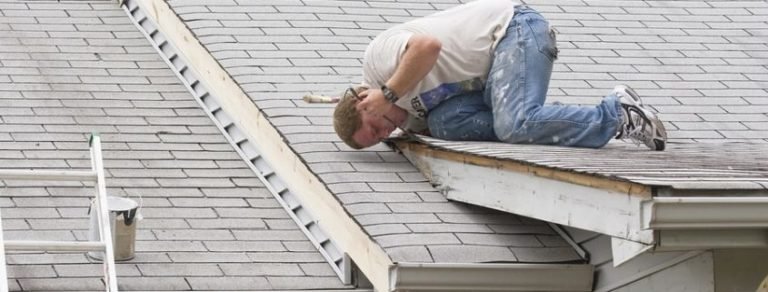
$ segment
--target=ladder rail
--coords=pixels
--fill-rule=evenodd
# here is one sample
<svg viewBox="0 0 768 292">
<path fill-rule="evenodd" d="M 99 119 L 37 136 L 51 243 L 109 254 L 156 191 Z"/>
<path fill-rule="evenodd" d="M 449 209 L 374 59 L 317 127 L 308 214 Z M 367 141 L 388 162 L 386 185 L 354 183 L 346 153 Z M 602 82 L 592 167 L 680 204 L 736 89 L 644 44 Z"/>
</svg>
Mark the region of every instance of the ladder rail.
<svg viewBox="0 0 768 292">
<path fill-rule="evenodd" d="M 97 134 L 93 134 L 89 142 L 91 149 L 92 171 L 96 173 L 97 181 L 96 186 L 97 190 L 96 201 L 96 206 L 97 218 L 99 229 L 100 242 L 105 245 L 104 252 L 103 262 L 102 260 L 106 287 L 106 291 L 111 292 L 118 292 L 115 266 L 114 251 L 107 198 L 104 170 L 101 149 L 100 136 Z"/>
<path fill-rule="evenodd" d="M 47 241 L 25 240 L 8 240 L 4 242 L 4 250 L 25 251 L 38 251 L 42 250 L 47 251 L 104 251 L 105 246 L 102 242 L 80 241 Z"/>
<path fill-rule="evenodd" d="M 46 170 L 0 170 L 0 179 L 7 180 L 26 180 L 49 181 L 79 181 L 83 182 L 90 181 L 97 181 L 97 174 L 92 171 L 68 171 Z"/>
<path fill-rule="evenodd" d="M 91 171 L 35 170 L 0 170 L 0 180 L 27 180 L 50 181 L 93 181 L 96 189 L 93 207 L 99 227 L 99 241 L 47 241 L 25 240 L 4 240 L 2 227 L 2 218 L 0 215 L 0 292 L 8 291 L 7 265 L 6 258 L 6 250 L 35 251 L 104 251 L 103 266 L 105 288 L 107 292 L 118 292 L 110 214 L 107 202 L 107 194 L 101 144 L 101 140 L 98 133 L 93 133 L 89 141 L 91 161 Z"/>
<path fill-rule="evenodd" d="M 4 292 L 8 291 L 8 281 L 6 267 L 6 262 L 4 242 L 4 238 L 2 230 L 2 216 L 0 216 L 0 244 L 0 259 L 0 291 Z"/>
</svg>

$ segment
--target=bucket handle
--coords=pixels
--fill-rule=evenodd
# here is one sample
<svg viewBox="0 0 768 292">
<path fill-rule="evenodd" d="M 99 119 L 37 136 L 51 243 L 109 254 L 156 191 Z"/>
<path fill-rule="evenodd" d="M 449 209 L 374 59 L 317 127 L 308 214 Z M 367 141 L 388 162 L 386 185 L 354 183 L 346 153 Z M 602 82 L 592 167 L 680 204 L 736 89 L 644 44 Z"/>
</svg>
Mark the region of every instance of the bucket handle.
<svg viewBox="0 0 768 292">
<path fill-rule="evenodd" d="M 133 222 L 135 218 L 138 208 L 134 208 L 127 211 L 122 211 L 117 214 L 119 214 L 123 216 L 125 225 L 129 226 L 132 225 Z"/>
</svg>

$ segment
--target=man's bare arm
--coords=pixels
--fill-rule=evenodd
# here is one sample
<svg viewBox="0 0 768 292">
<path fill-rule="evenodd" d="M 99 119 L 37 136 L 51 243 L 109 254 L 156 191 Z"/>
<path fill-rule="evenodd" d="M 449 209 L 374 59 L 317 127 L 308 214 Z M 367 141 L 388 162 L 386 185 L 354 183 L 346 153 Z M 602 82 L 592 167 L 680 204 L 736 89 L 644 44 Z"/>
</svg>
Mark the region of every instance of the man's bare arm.
<svg viewBox="0 0 768 292">
<path fill-rule="evenodd" d="M 401 97 L 412 90 L 433 68 L 441 51 L 441 44 L 439 40 L 433 37 L 425 35 L 412 35 L 407 44 L 406 49 L 392 77 L 386 82 L 386 86 L 399 97 Z M 375 116 L 380 116 L 388 112 L 392 104 L 386 100 L 380 89 L 376 88 L 372 88 L 367 93 L 368 97 L 358 105 L 358 110 L 364 110 Z"/>
<path fill-rule="evenodd" d="M 412 90 L 431 70 L 434 66 L 441 51 L 441 44 L 439 40 L 433 37 L 425 35 L 413 35 L 409 40 L 406 49 L 394 74 L 386 83 L 387 87 L 394 91 L 397 96 L 401 97 Z"/>
</svg>

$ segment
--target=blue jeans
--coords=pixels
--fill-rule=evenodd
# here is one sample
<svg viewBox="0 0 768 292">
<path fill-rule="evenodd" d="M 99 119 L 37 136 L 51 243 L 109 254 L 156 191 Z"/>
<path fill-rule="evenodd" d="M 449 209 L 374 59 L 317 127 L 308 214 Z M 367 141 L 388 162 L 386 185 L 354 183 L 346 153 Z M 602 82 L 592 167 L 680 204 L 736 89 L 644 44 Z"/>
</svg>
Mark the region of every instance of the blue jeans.
<svg viewBox="0 0 768 292">
<path fill-rule="evenodd" d="M 493 62 L 483 91 L 464 93 L 451 97 L 430 111 L 427 118 L 430 131 L 434 137 L 449 140 L 499 141 L 511 143 L 556 145 L 595 148 L 602 147 L 616 135 L 621 119 L 621 112 L 618 97 L 613 94 L 605 97 L 598 106 L 544 105 L 554 62 L 557 57 L 555 34 L 550 29 L 548 22 L 536 11 L 526 6 L 518 6 L 503 38 L 495 49 Z"/>
</svg>

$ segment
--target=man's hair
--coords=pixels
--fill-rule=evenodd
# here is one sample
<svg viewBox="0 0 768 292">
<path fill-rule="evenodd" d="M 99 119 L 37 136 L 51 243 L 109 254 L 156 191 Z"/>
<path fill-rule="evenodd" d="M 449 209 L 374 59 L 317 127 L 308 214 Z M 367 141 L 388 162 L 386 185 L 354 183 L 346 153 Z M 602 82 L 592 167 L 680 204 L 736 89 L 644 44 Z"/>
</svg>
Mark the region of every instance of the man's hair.
<svg viewBox="0 0 768 292">
<path fill-rule="evenodd" d="M 360 113 L 357 111 L 356 106 L 359 101 L 350 90 L 345 90 L 342 94 L 339 102 L 336 106 L 333 119 L 334 129 L 337 134 L 345 144 L 354 149 L 362 149 L 363 147 L 353 140 L 353 136 L 362 126 L 362 119 Z M 359 86 L 354 87 L 355 92 L 359 92 L 366 89 L 365 87 Z"/>
</svg>

